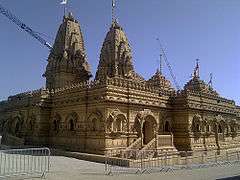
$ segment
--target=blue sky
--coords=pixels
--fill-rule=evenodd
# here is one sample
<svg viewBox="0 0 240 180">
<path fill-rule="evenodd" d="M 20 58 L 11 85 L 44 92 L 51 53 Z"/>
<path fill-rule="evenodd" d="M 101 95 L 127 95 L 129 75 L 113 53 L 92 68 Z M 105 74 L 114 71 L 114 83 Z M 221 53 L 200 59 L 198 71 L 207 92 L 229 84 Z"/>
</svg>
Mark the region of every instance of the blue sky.
<svg viewBox="0 0 240 180">
<path fill-rule="evenodd" d="M 150 78 L 155 72 L 158 65 L 159 53 L 160 51 L 156 40 L 157 36 L 162 42 L 166 50 L 167 55 L 179 83 L 182 87 L 189 80 L 194 67 L 196 58 L 200 58 L 200 68 L 201 78 L 206 81 L 209 81 L 209 74 L 213 72 L 213 86 L 219 92 L 221 96 L 234 100 L 240 105 L 240 98 L 239 94 L 240 90 L 240 60 L 240 53 L 239 49 L 240 45 L 240 0 L 128 0 L 117 0 L 117 16 L 119 21 L 127 35 L 131 45 L 133 54 L 135 69 L 140 74 L 146 79 Z M 44 86 L 46 80 L 41 76 L 44 72 L 47 61 L 46 61 L 49 51 L 30 36 L 24 32 L 2 15 L 0 15 L 0 50 L 1 54 L 0 69 L 0 99 L 5 99 L 10 95 L 34 89 L 37 89 Z M 111 0 L 69 0 L 69 9 L 80 22 L 85 42 L 89 63 L 91 64 L 93 73 L 95 74 L 99 59 L 100 51 L 104 38 L 109 28 L 111 21 Z M 45 38 L 52 43 L 55 37 L 58 27 L 62 20 L 63 12 L 63 8 L 60 4 L 61 0 L 0 0 L 1 4 L 9 9 L 23 21 L 30 26 L 36 31 L 43 33 Z M 166 66 L 164 64 L 164 74 L 172 81 Z"/>
</svg>

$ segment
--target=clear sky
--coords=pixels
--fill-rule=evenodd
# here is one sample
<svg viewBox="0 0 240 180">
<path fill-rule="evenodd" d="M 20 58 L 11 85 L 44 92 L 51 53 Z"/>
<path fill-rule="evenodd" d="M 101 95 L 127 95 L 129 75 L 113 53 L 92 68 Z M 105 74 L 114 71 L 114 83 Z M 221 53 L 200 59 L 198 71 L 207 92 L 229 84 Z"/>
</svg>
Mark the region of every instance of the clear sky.
<svg viewBox="0 0 240 180">
<path fill-rule="evenodd" d="M 150 78 L 155 72 L 158 66 L 159 55 L 160 51 L 156 40 L 157 36 L 162 42 L 166 50 L 167 55 L 179 83 L 182 87 L 189 80 L 194 67 L 196 58 L 200 58 L 200 70 L 201 78 L 207 82 L 209 81 L 209 74 L 213 72 L 213 86 L 219 92 L 221 96 L 234 100 L 240 105 L 240 50 L 240 0 L 117 0 L 117 15 L 119 22 L 125 30 L 131 45 L 133 54 L 135 69 L 140 74 L 146 79 Z M 34 89 L 37 89 L 44 86 L 46 80 L 41 76 L 44 72 L 49 51 L 30 36 L 24 32 L 2 15 L 0 15 L 0 50 L 1 54 L 0 59 L 0 99 L 4 99 L 10 95 Z M 80 22 L 84 38 L 89 62 L 92 67 L 93 74 L 95 74 L 99 59 L 100 51 L 102 44 L 111 22 L 111 0 L 69 0 L 69 9 Z M 0 0 L 1 4 L 9 9 L 24 22 L 30 26 L 36 31 L 43 33 L 45 38 L 52 43 L 55 37 L 58 28 L 62 20 L 63 12 L 63 8 L 60 4 L 61 0 Z M 165 64 L 164 72 L 168 79 L 172 81 Z"/>
</svg>

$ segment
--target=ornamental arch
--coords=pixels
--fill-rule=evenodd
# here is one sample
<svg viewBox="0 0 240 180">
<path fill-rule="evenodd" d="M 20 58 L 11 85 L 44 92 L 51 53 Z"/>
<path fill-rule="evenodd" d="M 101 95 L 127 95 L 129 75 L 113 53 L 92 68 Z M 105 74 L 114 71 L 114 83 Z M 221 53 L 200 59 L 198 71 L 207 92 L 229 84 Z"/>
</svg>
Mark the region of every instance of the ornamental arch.
<svg viewBox="0 0 240 180">
<path fill-rule="evenodd" d="M 88 118 L 88 126 L 90 131 L 103 131 L 104 129 L 104 125 L 102 113 L 100 111 L 96 111 L 96 112 L 91 113 Z"/>
<path fill-rule="evenodd" d="M 192 132 L 197 133 L 198 133 L 202 131 L 202 127 L 203 121 L 201 116 L 197 114 L 197 115 L 194 116 L 192 120 Z"/>
<path fill-rule="evenodd" d="M 153 138 L 155 138 L 156 127 L 157 125 L 156 121 L 154 117 L 150 115 L 149 115 L 145 117 L 144 120 L 142 129 L 143 135 L 143 142 L 144 144 L 148 144 Z"/>
<path fill-rule="evenodd" d="M 14 136 L 20 137 L 23 129 L 24 124 L 24 120 L 23 116 L 19 115 L 15 115 L 17 116 L 13 116 L 13 118 L 9 118 L 7 123 L 6 125 L 6 129 L 7 127 L 6 131 Z"/>
<path fill-rule="evenodd" d="M 164 115 L 160 118 L 159 125 L 158 133 L 160 134 L 164 133 L 162 134 L 168 134 L 172 133 L 172 117 L 168 115 L 164 114 L 166 115 Z"/>
<path fill-rule="evenodd" d="M 155 138 L 157 133 L 157 121 L 155 117 L 154 116 L 151 111 L 142 111 L 138 113 L 135 119 L 134 125 L 136 132 L 137 130 L 138 136 L 142 138 L 143 144 L 148 144 L 151 140 Z"/>
<path fill-rule="evenodd" d="M 126 114 L 122 112 L 118 109 L 114 109 L 116 110 L 111 111 L 108 116 L 107 121 L 107 131 L 110 132 L 126 132 L 127 130 L 127 119 Z"/>
<path fill-rule="evenodd" d="M 66 123 L 68 132 L 69 131 L 76 131 L 77 127 L 77 123 L 78 119 L 79 118 L 77 113 L 75 112 L 70 113 L 66 118 Z"/>
<path fill-rule="evenodd" d="M 54 116 L 52 124 L 52 129 L 53 131 L 58 133 L 60 131 L 62 119 L 61 115 L 58 113 L 57 112 Z"/>
</svg>

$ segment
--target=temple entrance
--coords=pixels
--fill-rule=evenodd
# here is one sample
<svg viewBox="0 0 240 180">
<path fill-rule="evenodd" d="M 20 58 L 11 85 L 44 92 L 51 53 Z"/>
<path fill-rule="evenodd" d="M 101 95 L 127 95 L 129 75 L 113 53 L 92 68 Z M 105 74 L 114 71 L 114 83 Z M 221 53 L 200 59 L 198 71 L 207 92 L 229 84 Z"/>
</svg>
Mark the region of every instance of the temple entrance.
<svg viewBox="0 0 240 180">
<path fill-rule="evenodd" d="M 154 140 L 155 135 L 154 133 L 155 121 L 153 117 L 149 116 L 148 116 L 143 124 L 142 130 L 143 138 L 143 144 L 148 144 L 153 138 Z"/>
</svg>

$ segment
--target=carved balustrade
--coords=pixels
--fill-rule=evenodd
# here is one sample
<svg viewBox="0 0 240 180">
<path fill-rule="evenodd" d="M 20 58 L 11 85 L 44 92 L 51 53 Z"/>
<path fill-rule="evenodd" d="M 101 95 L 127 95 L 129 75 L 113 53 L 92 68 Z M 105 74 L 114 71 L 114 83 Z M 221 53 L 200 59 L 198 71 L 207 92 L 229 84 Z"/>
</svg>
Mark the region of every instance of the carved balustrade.
<svg viewBox="0 0 240 180">
<path fill-rule="evenodd" d="M 158 135 L 157 138 L 157 147 L 168 146 L 173 146 L 173 136 L 171 135 Z"/>
</svg>

